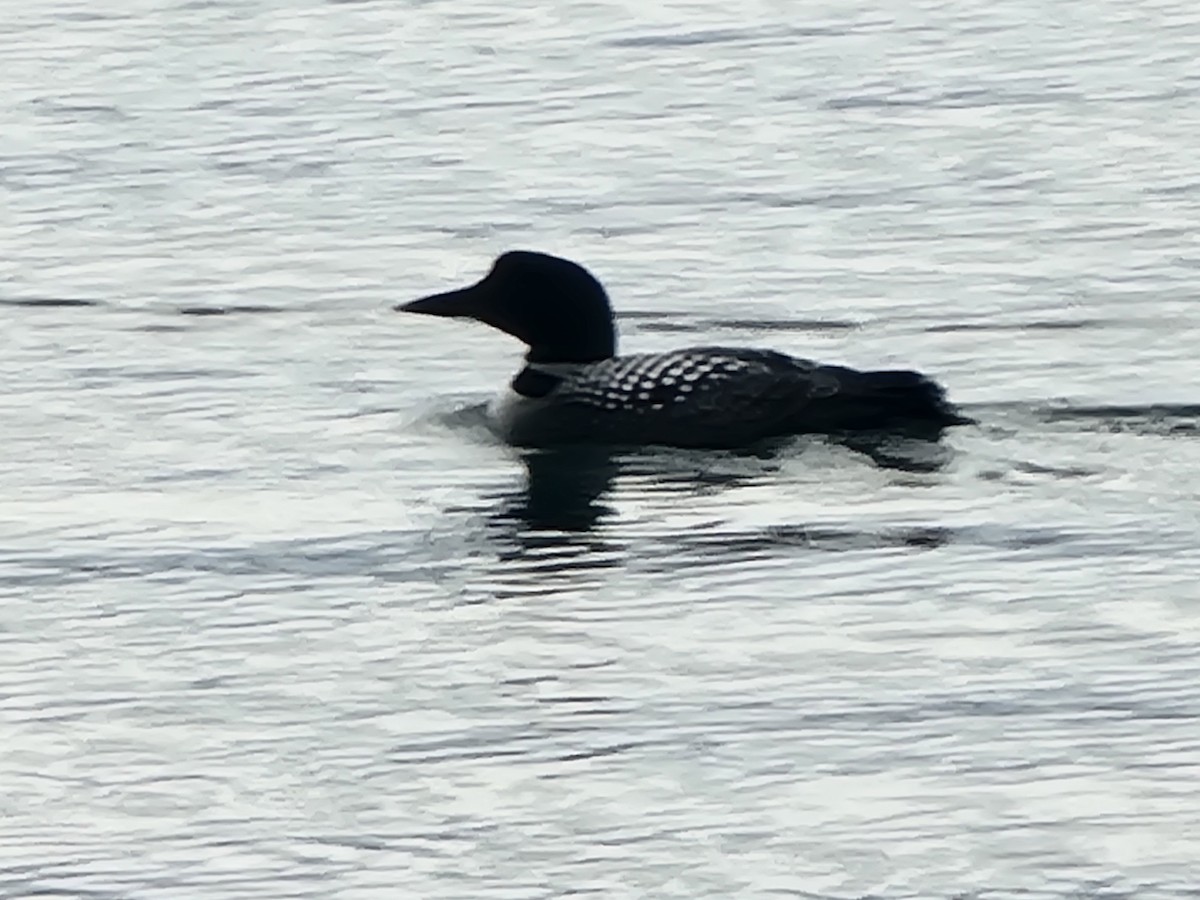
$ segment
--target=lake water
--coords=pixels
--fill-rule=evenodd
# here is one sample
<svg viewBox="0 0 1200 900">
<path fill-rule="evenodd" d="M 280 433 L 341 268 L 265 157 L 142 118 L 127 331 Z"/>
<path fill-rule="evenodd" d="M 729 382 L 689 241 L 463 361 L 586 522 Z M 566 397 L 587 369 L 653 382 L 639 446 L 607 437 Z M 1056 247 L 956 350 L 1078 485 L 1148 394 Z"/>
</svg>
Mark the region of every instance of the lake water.
<svg viewBox="0 0 1200 900">
<path fill-rule="evenodd" d="M 1200 174 L 1200 7 L 1178 2 L 693 2 L 506 5 L 492 2 L 50 2 L 5 11 L 0 109 L 0 898 L 213 898 L 1151 898 L 1200 897 L 1200 303 Z M 609 285 L 630 351 L 709 343 L 760 345 L 856 366 L 914 366 L 934 375 L 980 424 L 882 458 L 812 438 L 773 456 L 711 453 L 522 454 L 489 440 L 475 409 L 515 371 L 522 348 L 487 328 L 391 313 L 392 304 L 478 278 L 500 250 L 542 249 L 582 260 Z"/>
</svg>

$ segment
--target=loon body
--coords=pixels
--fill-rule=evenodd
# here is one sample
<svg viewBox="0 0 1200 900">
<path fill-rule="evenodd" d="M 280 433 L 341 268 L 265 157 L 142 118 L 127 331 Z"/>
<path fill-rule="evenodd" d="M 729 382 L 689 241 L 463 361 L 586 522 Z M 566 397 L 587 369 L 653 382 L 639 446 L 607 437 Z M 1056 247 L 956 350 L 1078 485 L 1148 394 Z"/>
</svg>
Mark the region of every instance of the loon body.
<svg viewBox="0 0 1200 900">
<path fill-rule="evenodd" d="M 504 441 L 523 446 L 594 443 L 720 448 L 742 447 L 768 439 L 804 433 L 898 432 L 937 437 L 947 426 L 968 423 L 946 400 L 941 387 L 913 371 L 863 371 L 796 358 L 772 350 L 713 346 L 695 347 L 654 354 L 617 355 L 612 308 L 603 287 L 585 268 L 567 260 L 530 251 L 510 251 L 498 257 L 489 273 L 477 284 L 397 306 L 398 311 L 476 319 L 516 337 L 528 346 L 525 365 L 513 379 L 506 394 L 489 406 L 490 425 Z"/>
</svg>

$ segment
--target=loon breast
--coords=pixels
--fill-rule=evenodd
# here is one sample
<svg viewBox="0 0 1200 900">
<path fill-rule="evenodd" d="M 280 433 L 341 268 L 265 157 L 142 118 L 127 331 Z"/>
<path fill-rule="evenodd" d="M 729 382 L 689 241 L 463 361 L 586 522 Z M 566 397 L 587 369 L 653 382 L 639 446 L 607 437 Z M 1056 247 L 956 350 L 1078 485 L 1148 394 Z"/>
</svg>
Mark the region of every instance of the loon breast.
<svg viewBox="0 0 1200 900">
<path fill-rule="evenodd" d="M 522 443 L 521 436 L 531 431 L 535 432 L 540 428 L 544 430 L 549 429 L 553 422 L 553 412 L 548 409 L 554 405 L 554 399 L 545 397 L 526 397 L 518 392 L 510 385 L 489 402 L 487 408 L 487 419 L 489 428 L 502 440 L 512 443 Z"/>
</svg>

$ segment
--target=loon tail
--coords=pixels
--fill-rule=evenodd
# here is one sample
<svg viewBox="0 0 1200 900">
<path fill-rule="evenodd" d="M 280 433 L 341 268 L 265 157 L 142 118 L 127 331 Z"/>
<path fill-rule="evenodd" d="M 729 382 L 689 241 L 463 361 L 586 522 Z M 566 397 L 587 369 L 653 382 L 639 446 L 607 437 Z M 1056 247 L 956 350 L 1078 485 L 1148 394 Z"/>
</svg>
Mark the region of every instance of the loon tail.
<svg viewBox="0 0 1200 900">
<path fill-rule="evenodd" d="M 840 386 L 838 391 L 827 397 L 814 398 L 803 411 L 804 430 L 823 431 L 899 431 L 920 434 L 938 433 L 946 427 L 975 422 L 959 413 L 947 400 L 943 388 L 935 382 L 917 372 L 900 370 L 858 371 L 842 367 L 826 366 L 819 370 L 836 378 Z"/>
</svg>

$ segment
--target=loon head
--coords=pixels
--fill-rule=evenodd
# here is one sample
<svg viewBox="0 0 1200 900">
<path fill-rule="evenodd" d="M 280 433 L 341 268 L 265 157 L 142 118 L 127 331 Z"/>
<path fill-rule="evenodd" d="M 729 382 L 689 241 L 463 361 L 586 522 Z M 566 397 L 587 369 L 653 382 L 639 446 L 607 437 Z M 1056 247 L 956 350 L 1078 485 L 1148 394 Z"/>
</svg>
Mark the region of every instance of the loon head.
<svg viewBox="0 0 1200 900">
<path fill-rule="evenodd" d="M 468 318 L 483 322 L 522 340 L 530 348 L 526 358 L 532 362 L 561 363 L 584 363 L 610 358 L 615 354 L 616 337 L 611 306 L 601 283 L 580 265 L 558 257 L 530 251 L 508 251 L 497 258 L 488 274 L 475 284 L 396 306 L 397 310 L 438 316 Z"/>
</svg>

